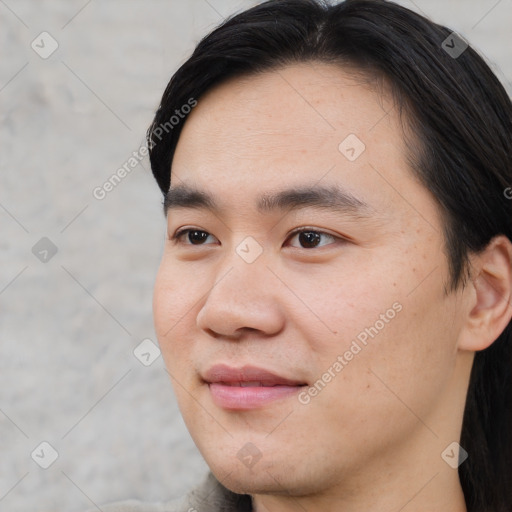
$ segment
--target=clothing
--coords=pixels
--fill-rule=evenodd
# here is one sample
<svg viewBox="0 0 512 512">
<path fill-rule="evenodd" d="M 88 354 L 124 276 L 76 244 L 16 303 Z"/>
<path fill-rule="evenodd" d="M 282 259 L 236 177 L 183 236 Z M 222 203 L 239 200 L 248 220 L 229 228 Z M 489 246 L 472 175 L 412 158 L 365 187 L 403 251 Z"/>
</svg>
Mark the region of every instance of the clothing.
<svg viewBox="0 0 512 512">
<path fill-rule="evenodd" d="M 147 504 L 134 500 L 125 501 L 102 506 L 100 507 L 103 512 L 252 512 L 252 501 L 250 495 L 235 494 L 226 488 L 209 472 L 199 485 L 188 493 L 183 498 L 164 503 Z M 98 507 L 87 511 L 88 512 L 98 512 Z"/>
</svg>

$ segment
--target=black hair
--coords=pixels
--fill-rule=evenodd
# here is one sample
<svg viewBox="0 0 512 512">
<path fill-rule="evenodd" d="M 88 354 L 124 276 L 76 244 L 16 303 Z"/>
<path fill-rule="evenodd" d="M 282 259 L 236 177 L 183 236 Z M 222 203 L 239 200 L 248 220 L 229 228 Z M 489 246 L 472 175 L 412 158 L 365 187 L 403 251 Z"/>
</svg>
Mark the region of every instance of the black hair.
<svg viewBox="0 0 512 512">
<path fill-rule="evenodd" d="M 361 71 L 369 77 L 382 79 L 390 86 L 401 117 L 403 112 L 414 139 L 407 157 L 412 171 L 437 201 L 443 216 L 446 252 L 450 268 L 450 281 L 447 285 L 447 293 L 465 285 L 469 275 L 469 255 L 483 250 L 494 236 L 503 234 L 512 240 L 512 201 L 505 192 L 512 184 L 512 104 L 504 88 L 486 63 L 459 35 L 406 8 L 385 0 L 349 0 L 332 5 L 326 0 L 270 0 L 229 18 L 199 42 L 192 55 L 171 78 L 147 135 L 153 174 L 164 196 L 170 187 L 172 159 L 184 122 L 168 124 L 171 117 L 185 105 L 190 105 L 214 86 L 230 78 L 268 71 L 291 64 L 311 61 L 332 63 Z M 464 414 L 460 444 L 470 455 L 459 467 L 459 476 L 469 512 L 510 512 L 512 508 L 512 322 L 490 347 L 475 354 Z"/>
</svg>

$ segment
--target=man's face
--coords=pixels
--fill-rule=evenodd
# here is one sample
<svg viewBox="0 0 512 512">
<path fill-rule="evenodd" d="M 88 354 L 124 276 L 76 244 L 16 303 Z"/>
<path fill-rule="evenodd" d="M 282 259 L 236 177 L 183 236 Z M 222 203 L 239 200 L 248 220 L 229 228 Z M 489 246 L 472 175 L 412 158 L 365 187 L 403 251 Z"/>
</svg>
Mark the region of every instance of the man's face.
<svg viewBox="0 0 512 512">
<path fill-rule="evenodd" d="M 455 437 L 460 413 L 464 386 L 456 370 L 458 334 L 461 328 L 460 296 L 444 293 L 449 276 L 439 212 L 431 195 L 413 176 L 406 162 L 406 148 L 393 101 L 355 80 L 338 67 L 319 63 L 303 64 L 224 83 L 201 98 L 185 124 L 173 161 L 171 188 L 190 187 L 211 195 L 219 210 L 173 202 L 167 217 L 168 238 L 154 289 L 154 318 L 159 341 L 186 425 L 208 464 L 225 485 L 238 492 L 314 493 L 356 476 L 362 468 L 376 472 L 411 463 L 411 457 L 429 464 Z M 313 193 L 296 201 L 262 202 L 261 198 L 293 189 L 315 190 L 318 186 L 341 194 L 322 207 L 314 204 Z M 192 228 L 176 241 L 169 240 L 179 228 Z M 243 379 L 248 387 L 235 386 Z"/>
</svg>

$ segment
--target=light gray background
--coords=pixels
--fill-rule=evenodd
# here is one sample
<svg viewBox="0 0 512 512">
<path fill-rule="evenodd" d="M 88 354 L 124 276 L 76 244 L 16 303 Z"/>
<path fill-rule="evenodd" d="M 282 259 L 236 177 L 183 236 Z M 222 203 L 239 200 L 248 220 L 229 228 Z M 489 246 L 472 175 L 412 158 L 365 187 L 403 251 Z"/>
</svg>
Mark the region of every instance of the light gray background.
<svg viewBox="0 0 512 512">
<path fill-rule="evenodd" d="M 102 184 L 139 149 L 168 79 L 202 36 L 229 14 L 258 2 L 246 0 L 0 0 L 0 403 L 0 511 L 74 512 L 128 497 L 152 501 L 165 500 L 184 494 L 206 470 L 180 416 L 161 357 L 146 368 L 132 352 L 143 339 L 155 340 L 151 311 L 152 289 L 165 231 L 160 196 L 146 157 L 103 201 L 93 198 L 92 190 Z M 400 2 L 458 30 L 486 56 L 510 93 L 512 89 L 512 0 L 404 0 Z M 60 46 L 48 59 L 41 59 L 30 44 L 42 31 L 48 31 Z M 39 468 L 30 454 L 44 440 L 58 451 L 58 459 L 47 469 Z M 49 237 L 59 250 L 46 264 L 38 260 L 31 248 L 43 237 Z"/>
</svg>

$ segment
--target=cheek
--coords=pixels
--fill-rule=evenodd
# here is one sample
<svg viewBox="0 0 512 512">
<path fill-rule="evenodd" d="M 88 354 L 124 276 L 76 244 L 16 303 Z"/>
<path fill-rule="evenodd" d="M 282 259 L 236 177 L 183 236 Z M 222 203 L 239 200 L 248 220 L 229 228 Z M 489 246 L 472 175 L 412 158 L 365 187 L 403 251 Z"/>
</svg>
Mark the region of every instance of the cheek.
<svg viewBox="0 0 512 512">
<path fill-rule="evenodd" d="M 153 315 L 156 333 L 162 341 L 171 336 L 180 328 L 182 323 L 191 321 L 188 314 L 204 292 L 202 288 L 198 288 L 204 280 L 195 272 L 192 276 L 186 269 L 171 261 L 164 255 L 156 276 L 153 294 Z"/>
<path fill-rule="evenodd" d="M 396 294 L 381 302 L 384 307 L 374 312 L 368 307 L 363 318 L 343 329 L 346 334 L 339 342 L 328 347 L 329 359 L 323 358 L 322 365 L 323 372 L 336 361 L 338 355 L 342 355 L 342 363 L 336 368 L 340 370 L 319 403 L 335 423 L 346 421 L 347 414 L 354 419 L 353 427 L 372 432 L 379 425 L 386 425 L 389 417 L 395 418 L 405 426 L 411 426 L 417 419 L 415 414 L 422 418 L 427 418 L 449 384 L 455 363 L 457 332 L 460 327 L 453 320 L 456 316 L 456 302 L 452 299 L 443 298 L 441 285 L 436 279 L 435 284 L 425 285 L 413 294 Z M 328 408 L 328 404 L 336 401 L 342 405 L 338 411 Z M 394 298 L 398 299 L 390 304 Z"/>
<path fill-rule="evenodd" d="M 176 312 L 174 296 L 169 278 L 162 264 L 157 274 L 153 292 L 153 316 L 156 333 L 161 344 L 164 340 L 168 332 L 172 327 L 176 320 Z"/>
<path fill-rule="evenodd" d="M 448 317 L 439 315 L 439 309 L 426 307 L 418 301 L 403 301 L 402 308 L 396 307 L 394 317 L 384 326 L 377 320 L 368 320 L 367 327 L 359 330 L 359 335 L 352 335 L 359 329 L 352 326 L 346 336 L 323 346 L 322 355 L 313 360 L 316 373 L 312 394 L 302 397 L 307 415 L 310 430 L 317 431 L 320 438 L 324 437 L 332 440 L 332 452 L 339 450 L 339 457 L 364 457 L 367 448 L 377 445 L 391 446 L 418 427 L 427 437 L 431 433 L 420 425 L 422 421 L 436 430 L 436 425 L 429 420 L 447 387 L 453 369 L 454 359 L 450 345 L 453 341 L 449 332 L 432 332 L 431 325 L 437 320 L 449 331 L 447 323 Z"/>
<path fill-rule="evenodd" d="M 311 349 L 318 354 L 324 365 L 333 357 L 349 349 L 352 341 L 358 338 L 364 342 L 377 329 L 379 336 L 399 315 L 396 309 L 400 309 L 400 292 L 391 274 L 386 272 L 369 258 L 350 258 L 348 256 L 332 265 L 320 265 L 307 271 L 295 272 L 281 276 L 285 282 L 292 284 L 295 304 L 293 322 L 299 326 Z"/>
<path fill-rule="evenodd" d="M 178 372 L 187 367 L 184 361 L 189 359 L 189 344 L 179 341 L 184 339 L 184 330 L 190 323 L 190 319 L 187 314 L 192 314 L 193 304 L 197 300 L 184 283 L 183 278 L 175 277 L 183 275 L 162 262 L 156 277 L 153 294 L 153 318 L 155 330 L 166 366 L 171 373 Z"/>
<path fill-rule="evenodd" d="M 295 318 L 311 350 L 311 366 L 317 379 L 330 380 L 329 375 L 321 376 L 330 371 L 337 376 L 343 374 L 343 379 L 332 379 L 337 384 L 329 385 L 331 389 L 348 386 L 356 396 L 370 388 L 375 389 L 377 394 L 390 392 L 378 377 L 382 376 L 384 382 L 406 396 L 431 398 L 429 388 L 425 388 L 425 382 L 433 382 L 435 388 L 440 388 L 447 379 L 454 361 L 458 326 L 452 320 L 457 317 L 456 304 L 453 299 L 444 296 L 445 269 L 435 257 L 424 258 L 409 249 L 380 256 L 379 260 L 361 257 L 352 260 L 350 265 L 338 265 L 334 268 L 320 268 L 305 275 L 294 275 L 294 291 L 307 304 L 309 311 L 302 308 L 302 314 Z"/>
</svg>

